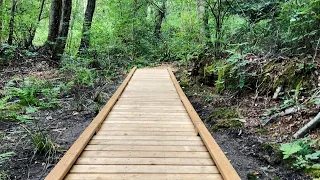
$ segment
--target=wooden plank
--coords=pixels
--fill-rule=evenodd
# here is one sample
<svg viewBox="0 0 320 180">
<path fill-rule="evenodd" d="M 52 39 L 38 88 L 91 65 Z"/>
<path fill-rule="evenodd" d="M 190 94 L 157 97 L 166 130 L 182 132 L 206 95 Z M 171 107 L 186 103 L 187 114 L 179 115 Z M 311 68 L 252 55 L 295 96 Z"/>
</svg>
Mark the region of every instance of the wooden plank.
<svg viewBox="0 0 320 180">
<path fill-rule="evenodd" d="M 207 152 L 207 150 L 205 146 L 160 146 L 150 146 L 144 145 L 146 146 L 134 145 L 87 145 L 85 149 L 87 151 L 132 151 L 147 151 L 166 152 Z"/>
<path fill-rule="evenodd" d="M 162 120 L 142 120 L 142 121 L 126 119 L 115 119 L 113 120 L 109 120 L 104 122 L 103 124 L 114 124 L 118 123 L 119 124 L 136 124 L 140 125 L 147 124 L 155 124 L 159 125 L 164 124 L 170 124 L 171 126 L 180 125 L 178 124 L 184 125 L 188 125 L 192 124 L 191 120 L 186 120 L 174 121 L 166 120 L 168 121 Z"/>
<path fill-rule="evenodd" d="M 213 159 L 221 173 L 221 174 L 225 180 L 240 180 L 239 176 L 219 146 L 213 138 L 209 131 L 207 129 L 197 113 L 196 112 L 192 105 L 183 91 L 170 68 L 168 68 L 168 71 L 175 87 L 187 111 L 197 130 L 204 142 Z"/>
<path fill-rule="evenodd" d="M 109 100 L 108 102 L 100 112 L 94 119 L 90 124 L 84 131 L 76 141 L 57 164 L 55 167 L 49 174 L 45 179 L 46 180 L 62 180 L 66 175 L 87 144 L 91 139 L 93 135 L 97 132 L 100 127 L 101 124 L 105 119 L 121 95 L 137 68 L 133 68 L 129 74 L 118 89 L 114 94 Z"/>
<path fill-rule="evenodd" d="M 145 109 L 141 108 L 139 109 L 135 108 L 137 109 L 113 109 L 113 112 L 118 113 L 116 112 L 124 113 L 128 113 L 137 112 L 137 111 L 145 113 L 149 112 L 164 113 L 175 113 L 177 112 L 182 113 L 186 113 L 186 111 L 184 110 L 167 109 Z"/>
<path fill-rule="evenodd" d="M 66 180 L 81 180 L 85 179 L 96 180 L 222 180 L 222 178 L 220 174 L 69 174 L 66 178 Z"/>
<path fill-rule="evenodd" d="M 121 131 L 100 131 L 96 134 L 98 135 L 102 135 L 119 136 L 195 136 L 198 134 L 194 131 L 195 132 L 146 132 L 128 131 L 125 132 Z"/>
<path fill-rule="evenodd" d="M 176 165 L 197 166 L 214 166 L 214 162 L 211 158 L 207 159 L 200 159 L 192 158 L 194 159 L 182 158 L 99 158 L 84 158 L 80 157 L 75 164 L 80 165 Z"/>
<path fill-rule="evenodd" d="M 163 174 L 170 173 L 190 174 L 194 174 L 207 173 L 215 174 L 219 173 L 219 172 L 215 166 L 192 166 L 162 165 L 74 165 L 70 171 L 72 173 L 100 173 L 104 174 L 113 173 L 165 173 Z"/>
<path fill-rule="evenodd" d="M 139 145 L 158 146 L 204 146 L 204 144 L 201 140 L 197 141 L 164 141 L 146 140 L 92 140 L 88 143 L 91 145 Z"/>
<path fill-rule="evenodd" d="M 116 116 L 110 117 L 109 115 L 106 119 L 106 121 L 119 121 L 121 120 L 126 121 L 130 120 L 131 121 L 173 121 L 171 122 L 176 121 L 181 122 L 183 121 L 192 122 L 190 118 L 188 117 L 184 117 L 160 116 L 151 116 L 143 115 L 145 116 L 136 117 L 124 116 L 126 117 L 120 116 Z"/>
<path fill-rule="evenodd" d="M 93 139 L 120 139 L 135 140 L 183 140 L 188 141 L 197 140 L 201 139 L 200 137 L 196 136 L 186 136 L 182 139 L 181 138 L 181 136 L 162 136 L 164 137 L 158 136 L 109 136 L 101 135 L 97 135 L 92 138 Z"/>
<path fill-rule="evenodd" d="M 210 154 L 207 152 L 161 152 L 143 151 L 83 151 L 81 157 L 99 157 L 103 158 L 114 157 L 126 158 L 124 157 L 140 158 L 138 157 L 145 158 L 205 158 L 203 159 L 211 158 Z"/>
<path fill-rule="evenodd" d="M 132 127 L 141 128 L 190 128 L 194 129 L 194 126 L 191 124 L 175 124 L 177 125 L 169 124 L 156 124 L 158 123 L 152 124 L 141 124 L 133 123 L 135 124 L 122 123 L 115 122 L 111 123 L 103 123 L 103 126 L 110 127 L 129 127 L 134 128 Z M 101 132 L 101 129 L 100 130 Z"/>
<path fill-rule="evenodd" d="M 172 109 L 170 110 L 182 110 L 186 111 L 184 107 L 182 105 L 174 106 L 169 106 L 171 107 L 159 105 L 157 106 L 158 105 L 151 106 L 135 105 L 116 105 L 115 104 L 114 109 L 120 110 L 124 110 L 139 109 L 155 109 L 168 110 Z"/>
<path fill-rule="evenodd" d="M 115 127 L 106 125 L 102 125 L 101 128 L 101 130 L 119 131 L 134 131 L 151 132 L 155 131 L 153 132 L 193 132 L 195 131 L 194 127 L 188 128 L 182 128 L 168 127 L 164 128 L 146 127 Z"/>
</svg>

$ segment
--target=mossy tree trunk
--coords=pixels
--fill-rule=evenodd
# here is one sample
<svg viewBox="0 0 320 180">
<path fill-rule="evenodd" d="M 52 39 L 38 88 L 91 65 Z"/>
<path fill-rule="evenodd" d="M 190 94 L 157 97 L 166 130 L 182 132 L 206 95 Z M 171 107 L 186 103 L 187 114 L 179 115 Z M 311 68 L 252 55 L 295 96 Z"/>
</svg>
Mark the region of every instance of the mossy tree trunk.
<svg viewBox="0 0 320 180">
<path fill-rule="evenodd" d="M 9 23 L 9 32 L 8 41 L 7 41 L 9 45 L 12 45 L 13 43 L 13 39 L 14 27 L 15 17 L 15 13 L 17 2 L 17 0 L 12 0 L 11 15 Z"/>
<path fill-rule="evenodd" d="M 47 40 L 47 44 L 48 44 L 51 50 L 53 50 L 54 46 L 54 44 L 57 40 L 58 34 L 59 36 L 59 31 L 61 16 L 62 4 L 62 0 L 52 0 L 51 5 L 50 16 L 49 31 Z"/>
<path fill-rule="evenodd" d="M 207 4 L 205 0 L 197 0 L 197 16 L 200 22 L 200 37 L 199 39 L 201 43 L 206 45 L 208 47 L 212 47 L 211 37 L 210 33 L 209 20 L 209 9 Z"/>
<path fill-rule="evenodd" d="M 161 33 L 162 23 L 165 17 L 166 11 L 166 0 L 162 0 L 162 4 L 160 8 L 159 6 L 158 8 L 155 24 L 155 30 L 154 32 L 156 39 L 161 40 L 162 38 Z"/>
<path fill-rule="evenodd" d="M 72 8 L 72 0 L 63 0 L 62 12 L 61 16 L 61 20 L 59 30 L 59 34 L 57 40 L 55 44 L 53 55 L 53 60 L 55 60 L 58 65 L 60 62 L 61 57 L 64 52 L 65 47 L 67 38 L 68 36 L 70 20 Z"/>
<path fill-rule="evenodd" d="M 96 5 L 96 0 L 88 0 L 88 1 L 85 14 L 83 26 L 81 42 L 80 45 L 79 50 L 80 54 L 82 52 L 86 52 L 90 45 L 90 36 L 89 32 L 91 28 L 92 22 L 93 17 Z"/>
<path fill-rule="evenodd" d="M 4 5 L 3 0 L 0 0 L 0 42 L 2 42 L 2 37 L 3 39 L 2 35 L 2 31 L 3 29 L 2 24 L 3 26 L 3 19 L 2 18 L 3 14 L 2 16 L 3 7 L 3 3 Z"/>
</svg>

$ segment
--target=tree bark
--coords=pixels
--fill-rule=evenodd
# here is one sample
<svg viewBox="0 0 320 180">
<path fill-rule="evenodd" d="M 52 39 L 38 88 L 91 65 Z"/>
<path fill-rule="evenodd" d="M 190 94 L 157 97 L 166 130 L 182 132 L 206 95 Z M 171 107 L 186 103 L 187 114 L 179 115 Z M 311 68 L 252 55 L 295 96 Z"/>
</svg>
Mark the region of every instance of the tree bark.
<svg viewBox="0 0 320 180">
<path fill-rule="evenodd" d="M 3 0 L 0 0 L 0 42 L 2 42 L 2 37 L 3 39 L 2 34 L 3 26 L 2 28 L 3 22 L 2 17 L 3 15 L 2 10 L 3 12 L 3 7 L 2 7 L 4 3 L 3 4 Z"/>
<path fill-rule="evenodd" d="M 89 31 L 91 28 L 93 17 L 96 5 L 96 0 L 88 0 L 88 1 L 85 14 L 83 26 L 82 35 L 81 41 L 79 49 L 79 52 L 84 51 L 85 51 L 89 48 L 90 44 L 90 36 Z"/>
<path fill-rule="evenodd" d="M 53 55 L 53 60 L 54 60 L 59 64 L 61 57 L 61 56 L 64 52 L 65 47 L 68 34 L 69 30 L 70 19 L 71 15 L 72 7 L 72 0 L 63 0 L 62 12 L 60 25 L 59 30 L 59 35 L 55 44 Z"/>
<path fill-rule="evenodd" d="M 314 128 L 317 127 L 317 126 L 320 122 L 320 111 L 315 118 L 308 123 L 302 128 L 297 132 L 294 135 L 295 139 L 296 138 L 300 137 L 304 135 L 310 131 Z"/>
<path fill-rule="evenodd" d="M 38 15 L 37 22 L 36 26 L 31 29 L 30 35 L 28 40 L 25 46 L 27 47 L 27 48 L 31 46 L 35 36 L 36 30 L 41 20 L 41 17 L 43 12 L 45 1 L 46 0 L 42 0 L 39 13 Z"/>
<path fill-rule="evenodd" d="M 51 50 L 53 50 L 54 44 L 56 41 L 59 34 L 59 30 L 61 17 L 62 4 L 62 0 L 52 0 L 51 5 L 50 16 L 49 31 L 48 35 L 47 42 L 48 43 Z"/>
<path fill-rule="evenodd" d="M 210 32 L 210 28 L 208 24 L 209 20 L 209 9 L 207 4 L 205 0 L 197 0 L 197 15 L 200 22 L 200 38 L 199 38 L 201 43 L 206 45 L 207 46 L 212 47 L 211 37 Z"/>
<path fill-rule="evenodd" d="M 12 45 L 13 41 L 14 26 L 15 16 L 15 12 L 17 1 L 18 0 L 12 0 L 11 15 L 9 25 L 9 31 L 8 44 L 11 45 Z"/>
<path fill-rule="evenodd" d="M 154 32 L 156 39 L 160 40 L 161 38 L 161 31 L 163 19 L 165 18 L 166 8 L 166 0 L 162 0 L 162 7 L 158 9 L 158 12 L 156 17 L 155 28 L 155 32 Z"/>
</svg>

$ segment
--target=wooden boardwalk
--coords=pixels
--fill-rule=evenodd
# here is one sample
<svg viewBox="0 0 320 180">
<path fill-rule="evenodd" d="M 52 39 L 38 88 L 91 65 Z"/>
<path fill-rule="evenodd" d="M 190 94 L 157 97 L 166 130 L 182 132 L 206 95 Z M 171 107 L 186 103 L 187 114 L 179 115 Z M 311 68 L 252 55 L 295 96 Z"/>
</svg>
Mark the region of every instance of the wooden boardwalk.
<svg viewBox="0 0 320 180">
<path fill-rule="evenodd" d="M 202 122 L 180 87 L 170 69 L 138 69 L 134 68 L 107 104 L 60 161 L 46 178 L 46 180 L 58 180 L 62 179 L 73 180 L 87 179 L 124 180 L 130 179 L 145 180 L 171 179 L 192 180 L 222 179 L 233 180 L 241 179 L 231 165 Z"/>
</svg>

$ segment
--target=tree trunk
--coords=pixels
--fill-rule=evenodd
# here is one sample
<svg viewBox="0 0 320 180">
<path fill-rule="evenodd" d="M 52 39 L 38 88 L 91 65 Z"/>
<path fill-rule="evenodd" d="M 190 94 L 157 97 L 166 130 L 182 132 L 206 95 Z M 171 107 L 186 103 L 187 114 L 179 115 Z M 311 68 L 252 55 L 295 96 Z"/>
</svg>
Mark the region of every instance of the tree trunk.
<svg viewBox="0 0 320 180">
<path fill-rule="evenodd" d="M 59 31 L 59 35 L 55 44 L 53 56 L 53 60 L 55 60 L 59 65 L 59 62 L 61 58 L 61 56 L 64 52 L 65 47 L 67 38 L 68 36 L 70 20 L 72 8 L 72 0 L 63 0 L 62 12 L 60 26 Z"/>
<path fill-rule="evenodd" d="M 2 34 L 3 27 L 2 26 L 3 22 L 2 17 L 3 15 L 2 10 L 3 12 L 3 7 L 2 7 L 4 3 L 3 4 L 3 0 L 0 0 L 0 42 L 2 42 L 2 37 L 3 39 Z"/>
<path fill-rule="evenodd" d="M 209 9 L 207 4 L 205 0 L 197 0 L 197 15 L 200 22 L 200 38 L 199 38 L 201 43 L 206 45 L 207 46 L 212 47 L 211 37 L 210 34 L 210 28 L 208 24 L 209 20 Z"/>
<path fill-rule="evenodd" d="M 9 25 L 9 31 L 8 44 L 11 45 L 12 45 L 13 41 L 14 26 L 15 16 L 15 12 L 17 1 L 18 0 L 12 0 L 11 15 Z"/>
<path fill-rule="evenodd" d="M 54 44 L 56 41 L 59 34 L 59 30 L 61 17 L 62 4 L 62 0 L 52 0 L 50 14 L 49 32 L 48 34 L 47 43 L 48 43 L 51 50 L 53 50 Z"/>
<path fill-rule="evenodd" d="M 83 26 L 82 35 L 81 41 L 79 49 L 79 52 L 84 51 L 85 51 L 89 48 L 90 44 L 90 39 L 89 30 L 91 29 L 92 21 L 96 5 L 96 0 L 88 0 L 88 1 L 85 14 Z"/>
<path fill-rule="evenodd" d="M 162 0 L 162 7 L 158 9 L 158 13 L 156 17 L 155 28 L 155 33 L 154 31 L 156 39 L 160 40 L 161 38 L 161 31 L 163 19 L 165 18 L 166 8 L 166 0 Z"/>
<path fill-rule="evenodd" d="M 39 13 L 38 15 L 37 22 L 36 26 L 31 28 L 31 30 L 29 38 L 25 46 L 26 46 L 26 48 L 30 47 L 31 46 L 35 36 L 36 30 L 41 20 L 41 18 L 44 8 L 45 0 L 42 0 Z"/>
</svg>

